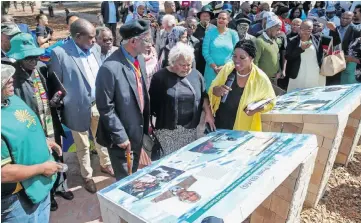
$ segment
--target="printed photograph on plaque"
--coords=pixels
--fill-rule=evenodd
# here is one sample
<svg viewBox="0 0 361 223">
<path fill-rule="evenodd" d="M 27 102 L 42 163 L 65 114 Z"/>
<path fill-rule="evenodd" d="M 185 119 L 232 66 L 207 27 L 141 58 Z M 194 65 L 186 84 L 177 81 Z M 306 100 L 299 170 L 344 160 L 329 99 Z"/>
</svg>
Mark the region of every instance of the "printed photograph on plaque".
<svg viewBox="0 0 361 223">
<path fill-rule="evenodd" d="M 314 111 L 318 110 L 330 102 L 332 100 L 308 100 L 298 105 L 294 110 L 305 110 Z"/>
<path fill-rule="evenodd" d="M 183 173 L 185 172 L 180 170 L 179 170 L 172 168 L 171 168 L 164 166 L 159 166 L 159 167 L 139 178 L 120 188 L 119 189 L 139 199 L 141 199 L 151 193 L 156 191 L 160 189 L 162 185 L 171 181 Z"/>
</svg>

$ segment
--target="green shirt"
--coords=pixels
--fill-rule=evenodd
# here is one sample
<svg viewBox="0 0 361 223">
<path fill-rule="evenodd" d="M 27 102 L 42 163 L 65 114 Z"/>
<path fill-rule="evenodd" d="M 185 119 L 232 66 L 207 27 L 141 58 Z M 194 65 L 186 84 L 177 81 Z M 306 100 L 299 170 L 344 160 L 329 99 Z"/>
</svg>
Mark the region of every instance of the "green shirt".
<svg viewBox="0 0 361 223">
<path fill-rule="evenodd" d="M 277 43 L 276 40 L 272 40 L 268 39 L 267 40 L 263 33 L 262 35 L 258 37 L 255 41 L 257 51 L 256 55 L 254 59 L 254 64 L 256 65 L 267 74 L 268 77 L 273 78 L 275 77 L 278 72 L 280 72 L 279 53 L 279 48 Z"/>
<path fill-rule="evenodd" d="M 46 138 L 40 122 L 35 113 L 17 96 L 13 96 L 9 98 L 9 105 L 1 108 L 1 121 L 2 146 L 1 150 L 2 162 L 1 160 L 2 166 L 11 162 L 17 164 L 28 166 L 38 164 L 54 159 L 50 153 L 46 142 Z M 34 203 L 38 203 L 44 199 L 49 193 L 56 179 L 56 174 L 50 177 L 38 175 L 20 182 L 30 200 Z"/>
</svg>

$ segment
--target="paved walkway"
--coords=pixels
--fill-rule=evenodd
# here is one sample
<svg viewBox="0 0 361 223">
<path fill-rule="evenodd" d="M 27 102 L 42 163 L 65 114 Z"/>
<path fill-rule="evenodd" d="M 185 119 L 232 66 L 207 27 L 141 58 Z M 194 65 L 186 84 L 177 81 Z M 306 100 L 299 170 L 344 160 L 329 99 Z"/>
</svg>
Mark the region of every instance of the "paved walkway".
<svg viewBox="0 0 361 223">
<path fill-rule="evenodd" d="M 76 153 L 64 153 L 64 162 L 68 165 L 69 169 L 67 172 L 68 180 L 68 186 L 74 194 L 74 199 L 71 201 L 66 200 L 61 197 L 55 197 L 59 207 L 57 211 L 51 212 L 50 223 L 59 223 L 70 222 L 68 223 L 102 222 L 101 217 L 99 203 L 96 194 L 91 194 L 84 189 L 79 167 L 79 163 L 77 158 Z M 92 154 L 91 156 L 92 166 L 94 171 L 93 178 L 97 186 L 98 191 L 99 190 L 115 182 L 115 178 L 109 176 L 101 173 L 100 169 L 99 160 L 97 155 Z"/>
</svg>

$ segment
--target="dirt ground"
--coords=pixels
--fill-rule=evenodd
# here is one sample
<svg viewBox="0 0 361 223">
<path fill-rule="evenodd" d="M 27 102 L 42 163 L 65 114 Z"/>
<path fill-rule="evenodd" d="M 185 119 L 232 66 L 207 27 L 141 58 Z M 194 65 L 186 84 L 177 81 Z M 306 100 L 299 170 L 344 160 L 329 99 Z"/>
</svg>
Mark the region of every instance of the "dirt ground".
<svg viewBox="0 0 361 223">
<path fill-rule="evenodd" d="M 12 15 L 17 23 L 23 23 L 28 24 L 31 30 L 35 30 L 37 24 L 36 17 L 40 12 L 41 9 L 48 17 L 49 27 L 53 29 L 54 33 L 53 38 L 51 42 L 55 42 L 60 39 L 66 38 L 69 34 L 68 29 L 65 18 L 65 8 L 67 8 L 70 12 L 82 17 L 92 18 L 91 21 L 94 25 L 97 25 L 96 20 L 97 22 L 96 16 L 100 11 L 100 2 L 85 3 L 87 2 L 73 4 L 65 3 L 61 5 L 53 3 L 55 17 L 48 16 L 47 4 L 41 5 L 38 1 L 34 13 L 32 13 L 29 6 L 25 6 L 25 12 L 23 12 L 19 1 L 16 11 L 12 3 L 9 11 L 9 15 Z"/>
<path fill-rule="evenodd" d="M 304 223 L 351 223 L 361 223 L 361 148 L 359 147 L 353 159 L 346 168 L 340 165 L 335 165 L 328 183 L 328 188 L 326 194 L 315 209 L 304 209 L 301 215 L 302 221 Z"/>
</svg>

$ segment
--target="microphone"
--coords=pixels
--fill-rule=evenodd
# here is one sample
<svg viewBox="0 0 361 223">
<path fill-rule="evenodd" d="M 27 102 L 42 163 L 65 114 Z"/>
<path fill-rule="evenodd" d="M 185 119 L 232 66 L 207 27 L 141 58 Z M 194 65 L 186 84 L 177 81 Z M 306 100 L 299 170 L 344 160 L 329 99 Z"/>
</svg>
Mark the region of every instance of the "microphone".
<svg viewBox="0 0 361 223">
<path fill-rule="evenodd" d="M 235 74 L 233 73 L 231 73 L 228 77 L 226 82 L 225 85 L 230 88 L 231 88 L 232 85 L 235 79 Z M 229 93 L 225 94 L 223 97 L 222 95 L 221 102 L 221 103 L 225 103 L 226 100 Z"/>
</svg>

